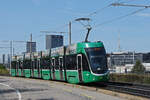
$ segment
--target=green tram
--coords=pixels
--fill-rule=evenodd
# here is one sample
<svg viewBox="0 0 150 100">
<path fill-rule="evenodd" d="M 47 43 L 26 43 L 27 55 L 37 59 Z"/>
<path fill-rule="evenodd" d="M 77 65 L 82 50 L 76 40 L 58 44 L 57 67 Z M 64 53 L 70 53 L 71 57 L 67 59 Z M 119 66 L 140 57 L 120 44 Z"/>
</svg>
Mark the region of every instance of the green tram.
<svg viewBox="0 0 150 100">
<path fill-rule="evenodd" d="M 12 58 L 11 71 L 11 75 L 14 76 L 20 76 L 30 78 L 41 78 L 45 80 L 58 80 L 76 84 L 79 83 L 101 82 L 107 82 L 109 79 L 109 72 L 107 67 L 107 63 L 106 52 L 104 46 L 102 42 L 81 42 L 79 43 L 78 43 L 67 46 L 60 47 L 45 51 L 31 53 L 27 53 L 23 55 L 13 56 Z"/>
</svg>

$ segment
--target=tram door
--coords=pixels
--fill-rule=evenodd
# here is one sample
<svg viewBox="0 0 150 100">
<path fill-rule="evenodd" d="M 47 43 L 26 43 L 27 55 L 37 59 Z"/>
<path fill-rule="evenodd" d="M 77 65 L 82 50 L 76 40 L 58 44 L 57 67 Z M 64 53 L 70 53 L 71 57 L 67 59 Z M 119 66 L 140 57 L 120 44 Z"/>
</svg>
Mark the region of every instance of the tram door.
<svg viewBox="0 0 150 100">
<path fill-rule="evenodd" d="M 32 71 L 32 77 L 34 77 L 34 61 L 33 59 L 31 63 Z"/>
<path fill-rule="evenodd" d="M 37 65 L 38 75 L 39 79 L 41 77 L 41 73 L 40 64 L 40 59 L 37 60 Z"/>
<path fill-rule="evenodd" d="M 21 76 L 23 76 L 23 61 L 21 61 L 20 64 L 21 72 Z"/>
<path fill-rule="evenodd" d="M 16 74 L 19 75 L 19 70 L 18 72 L 19 65 L 19 61 L 17 61 L 16 68 Z"/>
<path fill-rule="evenodd" d="M 77 56 L 77 68 L 79 77 L 79 81 L 82 82 L 82 55 L 80 54 L 78 55 Z"/>
<path fill-rule="evenodd" d="M 52 66 L 51 59 L 49 59 L 49 66 L 48 64 L 49 71 L 50 75 L 49 73 L 50 79 L 52 79 L 51 71 L 52 72 L 51 70 Z"/>
<path fill-rule="evenodd" d="M 63 65 L 63 57 L 60 57 L 59 60 L 59 65 L 60 75 L 60 79 L 63 80 L 63 68 L 64 70 Z"/>
<path fill-rule="evenodd" d="M 53 80 L 55 80 L 55 58 L 52 58 L 52 72 Z"/>
</svg>

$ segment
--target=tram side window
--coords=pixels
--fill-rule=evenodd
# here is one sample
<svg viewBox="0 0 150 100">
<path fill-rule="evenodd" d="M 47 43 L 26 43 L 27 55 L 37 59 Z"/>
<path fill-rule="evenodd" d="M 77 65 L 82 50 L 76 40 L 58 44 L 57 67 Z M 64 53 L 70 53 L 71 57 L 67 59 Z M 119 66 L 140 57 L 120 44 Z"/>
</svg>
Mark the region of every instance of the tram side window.
<svg viewBox="0 0 150 100">
<path fill-rule="evenodd" d="M 41 68 L 44 69 L 45 64 L 44 59 L 41 59 L 41 63 L 40 61 L 41 65 Z"/>
<path fill-rule="evenodd" d="M 82 58 L 82 63 L 83 71 L 89 71 L 89 65 L 87 59 L 87 58 L 83 53 Z"/>
<path fill-rule="evenodd" d="M 54 63 L 55 59 L 51 59 L 51 65 L 54 66 L 55 64 L 54 65 L 55 61 Z"/>
<path fill-rule="evenodd" d="M 50 58 L 48 59 L 47 60 L 47 69 L 49 69 L 51 64 Z"/>
<path fill-rule="evenodd" d="M 55 69 L 58 70 L 59 68 L 59 60 L 57 56 L 55 59 Z"/>
<path fill-rule="evenodd" d="M 60 70 L 64 69 L 63 68 L 63 58 L 59 58 L 59 62 Z"/>
<path fill-rule="evenodd" d="M 37 60 L 34 60 L 33 64 L 33 68 L 36 69 L 37 69 Z"/>
<path fill-rule="evenodd" d="M 23 59 L 23 63 L 22 64 L 24 70 L 25 68 L 25 61 Z"/>
<path fill-rule="evenodd" d="M 32 62 L 31 60 L 31 65 L 34 70 L 35 66 L 35 60 L 33 60 Z"/>
<path fill-rule="evenodd" d="M 19 61 L 19 69 L 22 69 L 23 68 L 22 61 Z"/>
<path fill-rule="evenodd" d="M 41 64 L 42 68 L 47 69 L 49 68 L 50 64 L 50 60 L 45 58 L 43 58 L 41 62 Z"/>
<path fill-rule="evenodd" d="M 13 69 L 17 68 L 16 67 L 16 61 L 13 61 L 11 62 L 12 68 Z"/>
<path fill-rule="evenodd" d="M 77 66 L 76 55 L 67 55 L 65 61 L 66 59 L 66 69 L 69 70 L 77 70 Z"/>
<path fill-rule="evenodd" d="M 23 61 L 26 63 L 24 63 L 25 69 L 30 69 L 31 67 L 31 62 L 32 61 L 28 60 Z"/>
</svg>

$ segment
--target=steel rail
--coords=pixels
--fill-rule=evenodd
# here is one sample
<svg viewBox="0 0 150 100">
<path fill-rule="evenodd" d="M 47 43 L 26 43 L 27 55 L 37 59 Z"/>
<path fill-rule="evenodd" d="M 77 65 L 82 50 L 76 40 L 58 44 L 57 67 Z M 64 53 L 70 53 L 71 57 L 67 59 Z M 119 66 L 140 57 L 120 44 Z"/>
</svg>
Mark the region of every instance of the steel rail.
<svg viewBox="0 0 150 100">
<path fill-rule="evenodd" d="M 105 84 L 108 86 L 103 88 L 105 89 L 118 92 L 125 93 L 133 95 L 140 96 L 148 98 L 150 98 L 150 86 L 148 85 L 133 84 L 131 83 L 125 83 L 117 82 L 119 83 L 115 82 L 113 83 L 114 82 L 109 82 Z"/>
</svg>

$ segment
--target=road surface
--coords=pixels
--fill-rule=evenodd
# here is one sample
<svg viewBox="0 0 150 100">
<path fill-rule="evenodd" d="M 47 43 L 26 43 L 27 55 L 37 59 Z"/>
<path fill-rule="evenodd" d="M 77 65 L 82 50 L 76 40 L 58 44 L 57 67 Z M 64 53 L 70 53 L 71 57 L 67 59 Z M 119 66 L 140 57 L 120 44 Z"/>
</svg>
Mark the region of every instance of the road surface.
<svg viewBox="0 0 150 100">
<path fill-rule="evenodd" d="M 46 81 L 38 79 L 33 79 L 19 78 L 12 77 L 0 76 L 0 100 L 122 100 L 121 98 L 115 97 L 97 92 L 79 88 L 68 86 L 63 84 L 63 81 L 62 84 L 58 82 L 52 81 Z"/>
</svg>

